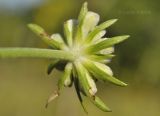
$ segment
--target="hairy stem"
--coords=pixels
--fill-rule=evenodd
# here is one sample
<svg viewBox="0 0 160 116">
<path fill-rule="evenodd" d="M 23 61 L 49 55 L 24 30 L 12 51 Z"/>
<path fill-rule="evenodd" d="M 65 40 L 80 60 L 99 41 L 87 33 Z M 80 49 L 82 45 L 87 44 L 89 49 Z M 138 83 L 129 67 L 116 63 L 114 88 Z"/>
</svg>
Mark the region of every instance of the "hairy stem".
<svg viewBox="0 0 160 116">
<path fill-rule="evenodd" d="M 69 60 L 71 61 L 75 58 L 74 57 L 71 53 L 66 51 L 67 52 L 60 50 L 45 49 L 35 48 L 0 48 L 0 58 L 41 58 L 54 59 L 58 59 Z"/>
</svg>

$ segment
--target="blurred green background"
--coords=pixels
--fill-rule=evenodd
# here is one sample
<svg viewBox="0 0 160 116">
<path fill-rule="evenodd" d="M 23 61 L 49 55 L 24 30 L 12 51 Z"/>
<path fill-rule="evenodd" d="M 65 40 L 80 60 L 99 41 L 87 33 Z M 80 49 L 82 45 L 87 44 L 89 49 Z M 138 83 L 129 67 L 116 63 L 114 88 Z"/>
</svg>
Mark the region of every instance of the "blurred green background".
<svg viewBox="0 0 160 116">
<path fill-rule="evenodd" d="M 160 14 L 159 16 L 160 8 L 159 6 L 160 2 L 159 0 L 122 0 L 124 1 L 116 0 L 88 0 L 90 10 L 99 13 L 101 17 L 101 22 L 114 18 L 119 18 L 118 22 L 107 30 L 107 36 L 111 36 L 127 34 L 132 36 L 126 41 L 116 46 L 116 50 L 115 52 L 116 56 L 110 64 L 116 76 L 129 84 L 127 87 L 123 88 L 108 84 L 103 84 L 98 82 L 98 94 L 113 111 L 112 113 L 104 113 L 91 104 L 88 99 L 85 99 L 85 105 L 86 105 L 90 116 L 160 116 L 160 37 Z M 49 76 L 45 72 L 50 61 L 42 59 L 0 59 L 0 116 L 84 116 L 86 115 L 81 107 L 75 92 L 73 88 L 66 88 L 58 99 L 51 103 L 48 109 L 45 109 L 45 103 L 48 97 L 56 88 L 56 84 L 57 80 L 62 73 L 56 70 Z M 0 47 L 31 47 L 44 48 L 48 47 L 25 26 L 31 22 L 39 24 L 46 29 L 49 34 L 60 32 L 63 33 L 63 22 L 71 18 L 77 18 L 81 6 L 84 0 L 0 0 Z"/>
</svg>

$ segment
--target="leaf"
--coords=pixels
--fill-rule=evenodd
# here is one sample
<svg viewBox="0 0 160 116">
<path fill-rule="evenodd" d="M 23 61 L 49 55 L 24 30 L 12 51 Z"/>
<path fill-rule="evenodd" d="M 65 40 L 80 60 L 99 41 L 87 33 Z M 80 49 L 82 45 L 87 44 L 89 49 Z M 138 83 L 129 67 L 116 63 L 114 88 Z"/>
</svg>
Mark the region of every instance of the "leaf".
<svg viewBox="0 0 160 116">
<path fill-rule="evenodd" d="M 55 67 L 56 65 L 59 61 L 60 60 L 55 60 L 50 64 L 49 65 L 47 71 L 48 76 L 49 75 Z"/>
<path fill-rule="evenodd" d="M 86 47 L 86 52 L 89 53 L 94 53 L 107 48 L 108 47 L 110 47 L 114 45 L 115 44 L 117 44 L 125 40 L 130 37 L 129 35 L 126 35 L 122 36 L 118 36 L 107 39 L 104 40 L 96 44 L 92 45 L 87 48 Z"/>
<path fill-rule="evenodd" d="M 97 107 L 103 111 L 107 112 L 111 112 L 111 109 L 105 105 L 101 99 L 99 97 L 95 96 L 92 101 Z"/>
<path fill-rule="evenodd" d="M 112 76 L 113 74 L 110 68 L 107 66 L 103 64 L 96 62 L 91 61 L 89 60 L 85 60 L 83 64 L 84 64 L 84 65 L 90 72 L 91 73 L 98 79 L 105 81 L 108 81 L 113 83 L 114 84 L 121 86 L 126 86 L 128 85 L 123 82 L 119 80 Z"/>
<path fill-rule="evenodd" d="M 94 30 L 90 33 L 89 34 L 86 40 L 87 44 L 88 43 L 94 39 L 95 35 L 106 28 L 108 28 L 109 27 L 117 21 L 117 19 L 112 19 L 110 20 L 109 20 L 105 22 L 94 28 Z"/>
</svg>

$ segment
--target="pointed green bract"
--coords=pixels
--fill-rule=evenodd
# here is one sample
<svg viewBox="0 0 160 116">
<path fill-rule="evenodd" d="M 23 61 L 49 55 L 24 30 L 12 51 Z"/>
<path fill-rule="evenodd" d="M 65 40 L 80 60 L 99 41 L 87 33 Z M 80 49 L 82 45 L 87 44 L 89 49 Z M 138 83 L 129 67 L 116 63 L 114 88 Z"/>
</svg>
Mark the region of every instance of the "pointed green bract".
<svg viewBox="0 0 160 116">
<path fill-rule="evenodd" d="M 88 44 L 91 40 L 92 42 L 92 40 L 95 36 L 95 35 L 106 28 L 107 28 L 113 24 L 118 20 L 116 19 L 112 19 L 110 20 L 109 20 L 103 23 L 96 27 L 95 28 L 88 36 L 86 40 L 86 41 Z"/>
<path fill-rule="evenodd" d="M 99 32 L 94 36 L 94 38 L 92 40 L 93 43 L 97 43 L 100 39 L 101 41 L 101 38 L 107 33 L 105 32 L 107 31 L 103 30 Z"/>
<path fill-rule="evenodd" d="M 89 73 L 88 72 L 87 70 L 86 72 L 86 76 L 89 86 L 90 87 L 89 92 L 91 95 L 91 96 L 95 96 L 95 95 L 97 92 L 97 88 L 95 83 L 93 79 Z"/>
<path fill-rule="evenodd" d="M 114 51 L 114 47 L 110 47 L 103 49 L 99 51 L 100 54 L 107 55 L 112 54 Z"/>
<path fill-rule="evenodd" d="M 84 20 L 85 17 L 88 11 L 87 5 L 89 4 L 86 2 L 85 2 L 82 7 L 80 13 L 78 17 L 78 23 L 77 30 L 76 34 L 75 41 L 76 44 L 82 41 L 82 37 L 83 35 L 82 31 L 82 27 Z"/>
<path fill-rule="evenodd" d="M 67 45 L 69 45 L 71 47 L 73 43 L 73 39 L 75 35 L 74 34 L 76 30 L 77 26 L 76 28 L 78 22 L 76 21 L 78 20 L 74 20 L 73 19 L 66 21 L 64 24 L 64 33 L 66 37 L 66 41 Z"/>
<path fill-rule="evenodd" d="M 28 27 L 36 34 L 40 37 L 41 37 L 41 38 L 45 43 L 54 48 L 61 48 L 61 44 L 58 42 L 50 38 L 48 34 L 45 32 L 43 28 L 35 24 L 28 24 Z"/>
<path fill-rule="evenodd" d="M 95 61 L 99 62 L 104 61 L 104 60 L 113 58 L 115 55 L 109 54 L 94 54 L 96 55 L 92 55 L 88 56 L 89 59 Z"/>
<path fill-rule="evenodd" d="M 72 63 L 68 63 L 66 66 L 65 70 L 66 74 L 65 77 L 66 75 L 64 82 L 65 87 L 66 86 L 70 86 L 72 83 L 72 78 L 71 80 L 72 76 L 72 70 L 73 68 Z"/>
<path fill-rule="evenodd" d="M 100 18 L 98 14 L 90 11 L 88 13 L 87 11 L 86 17 L 85 15 L 84 20 L 81 26 L 82 36 L 83 41 L 85 39 L 86 39 L 87 36 L 89 32 L 93 30 L 96 25 L 97 25 L 99 21 L 99 17 Z"/>
<path fill-rule="evenodd" d="M 83 20 L 85 16 L 88 11 L 88 7 L 87 9 L 88 3 L 86 1 L 82 6 L 80 13 L 78 17 L 78 21 L 81 22 L 83 22 Z"/>
<path fill-rule="evenodd" d="M 83 101 L 80 91 L 80 86 L 79 88 L 80 84 L 79 86 L 79 81 L 77 77 L 74 78 L 74 83 L 77 95 L 82 107 L 86 114 L 87 113 L 88 114 L 87 110 L 84 105 L 83 102 Z"/>
<path fill-rule="evenodd" d="M 28 27 L 35 33 L 40 36 L 43 35 L 47 34 L 46 33 L 44 29 L 36 24 L 28 24 Z"/>
<path fill-rule="evenodd" d="M 96 62 L 93 61 L 94 65 L 98 68 L 103 71 L 110 76 L 113 76 L 113 72 L 112 72 L 111 68 L 106 65 L 102 63 Z"/>
<path fill-rule="evenodd" d="M 98 63 L 95 64 L 93 61 L 87 60 L 85 61 L 83 62 L 85 63 L 83 63 L 86 68 L 98 79 L 102 80 L 103 81 L 108 81 L 113 83 L 114 84 L 121 86 L 126 86 L 128 85 L 123 82 L 119 80 L 112 76 L 113 75 L 111 71 L 108 66 L 103 65 L 103 68 L 102 65 L 97 65 Z"/>
<path fill-rule="evenodd" d="M 88 72 L 83 66 L 81 63 L 76 63 L 77 67 L 79 70 L 77 70 L 77 71 L 79 75 L 79 80 L 86 94 L 90 97 L 95 95 L 97 91 L 96 85 L 94 81 Z"/>
<path fill-rule="evenodd" d="M 111 109 L 105 105 L 101 99 L 99 97 L 95 96 L 92 101 L 98 108 L 105 112 L 111 112 Z"/>
<path fill-rule="evenodd" d="M 90 87 L 86 77 L 86 73 L 83 66 L 80 62 L 76 61 L 78 62 L 73 63 L 75 64 L 76 72 L 77 72 L 79 81 L 84 91 L 87 96 L 90 96 L 89 89 L 90 91 Z"/>
<path fill-rule="evenodd" d="M 110 38 L 108 38 L 94 45 L 89 46 L 86 50 L 87 53 L 94 53 L 104 49 L 108 47 L 112 46 L 121 42 L 127 39 L 128 37 L 129 39 L 129 35 L 125 35 L 123 36 L 118 36 Z"/>
<path fill-rule="evenodd" d="M 66 44 L 65 43 L 62 37 L 59 33 L 55 33 L 57 34 L 52 34 L 50 38 L 58 43 L 62 44 Z"/>
<path fill-rule="evenodd" d="M 65 67 L 64 73 L 60 79 L 59 78 L 58 85 L 58 89 L 61 90 L 64 86 L 68 86 L 72 83 L 71 80 L 72 64 L 73 63 L 68 63 Z"/>
</svg>

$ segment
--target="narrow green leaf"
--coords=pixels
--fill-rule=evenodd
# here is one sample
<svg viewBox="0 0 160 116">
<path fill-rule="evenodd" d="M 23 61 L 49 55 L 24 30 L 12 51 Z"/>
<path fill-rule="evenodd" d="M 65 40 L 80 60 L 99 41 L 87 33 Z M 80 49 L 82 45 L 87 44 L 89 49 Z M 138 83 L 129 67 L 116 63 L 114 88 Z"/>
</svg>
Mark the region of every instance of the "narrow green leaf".
<svg viewBox="0 0 160 116">
<path fill-rule="evenodd" d="M 96 34 L 103 30 L 104 30 L 104 29 L 109 27 L 117 21 L 117 19 L 112 19 L 110 20 L 109 20 L 105 22 L 94 28 L 94 29 L 88 36 L 86 40 L 86 42 L 89 42 L 93 40 Z"/>
<path fill-rule="evenodd" d="M 111 112 L 111 109 L 105 105 L 101 99 L 99 97 L 95 96 L 92 101 L 98 108 L 105 112 Z"/>
<path fill-rule="evenodd" d="M 36 34 L 40 37 L 41 37 L 41 38 L 45 43 L 54 48 L 61 48 L 61 44 L 58 42 L 50 38 L 50 37 L 45 31 L 43 28 L 35 24 L 28 24 L 28 27 Z"/>
<path fill-rule="evenodd" d="M 112 76 L 113 74 L 110 68 L 107 66 L 103 64 L 96 62 L 91 61 L 89 60 L 85 60 L 83 64 L 84 64 L 84 65 L 90 72 L 91 73 L 98 79 L 105 81 L 108 81 L 113 83 L 114 84 L 121 86 L 127 86 L 127 84 L 123 82 Z"/>
<path fill-rule="evenodd" d="M 50 64 L 49 65 L 47 71 L 48 76 L 50 74 L 51 74 L 52 71 L 55 67 L 59 61 L 58 59 L 56 60 L 55 60 Z"/>
<path fill-rule="evenodd" d="M 125 35 L 123 36 L 118 36 L 106 39 L 94 45 L 92 45 L 87 48 L 86 47 L 86 52 L 89 53 L 94 53 L 109 47 L 114 46 L 112 45 L 117 44 L 125 40 L 130 37 L 129 35 Z"/>
</svg>

